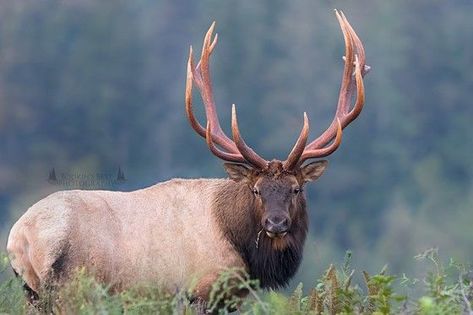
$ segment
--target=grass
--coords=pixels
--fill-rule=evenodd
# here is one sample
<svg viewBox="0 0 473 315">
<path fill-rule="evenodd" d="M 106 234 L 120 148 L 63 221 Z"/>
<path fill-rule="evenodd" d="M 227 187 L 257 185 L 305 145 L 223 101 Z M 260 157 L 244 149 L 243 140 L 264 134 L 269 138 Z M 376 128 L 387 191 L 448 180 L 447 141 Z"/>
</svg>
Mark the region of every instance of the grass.
<svg viewBox="0 0 473 315">
<path fill-rule="evenodd" d="M 469 267 L 451 260 L 446 263 L 441 262 L 437 249 L 431 249 L 415 257 L 426 265 L 426 276 L 422 279 L 412 279 L 404 275 L 398 276 L 390 275 L 386 267 L 376 274 L 371 275 L 364 271 L 358 273 L 350 268 L 351 253 L 347 253 L 344 263 L 340 266 L 330 265 L 324 273 L 305 294 L 301 283 L 290 295 L 274 292 L 266 292 L 259 289 L 257 281 L 249 279 L 241 270 L 233 269 L 226 271 L 214 285 L 208 307 L 218 313 L 226 313 L 219 302 L 225 297 L 225 306 L 230 307 L 238 306 L 241 314 L 421 314 L 472 314 L 471 305 L 473 298 L 473 275 Z M 43 310 L 49 309 L 58 314 L 195 314 L 196 310 L 190 304 L 184 292 L 171 294 L 154 287 L 143 287 L 131 289 L 117 294 L 111 294 L 107 288 L 90 277 L 82 270 L 78 270 L 69 283 L 52 295 L 39 301 Z M 1 276 L 4 280 L 0 284 L 0 313 L 17 314 L 40 314 L 45 312 L 29 306 L 23 297 L 22 282 L 10 274 L 7 258 L 3 255 L 1 259 Z M 239 288 L 250 293 L 246 299 L 236 297 L 228 298 L 228 292 Z M 353 280 L 355 275 L 364 279 L 358 284 Z M 415 292 L 422 292 L 416 298 Z"/>
</svg>

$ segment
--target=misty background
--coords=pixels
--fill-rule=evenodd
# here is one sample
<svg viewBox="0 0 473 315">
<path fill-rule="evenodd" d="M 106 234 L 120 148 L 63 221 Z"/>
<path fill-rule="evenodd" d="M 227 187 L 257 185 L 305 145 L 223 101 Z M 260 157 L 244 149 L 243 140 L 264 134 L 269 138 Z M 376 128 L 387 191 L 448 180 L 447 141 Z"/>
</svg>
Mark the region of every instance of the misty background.
<svg viewBox="0 0 473 315">
<path fill-rule="evenodd" d="M 203 139 L 195 134 L 185 118 L 184 97 L 187 55 L 191 44 L 199 57 L 203 37 L 212 21 L 216 20 L 219 43 L 213 55 L 211 68 L 217 105 L 222 127 L 229 133 L 231 103 L 237 104 L 240 128 L 247 142 L 266 159 L 286 157 L 300 132 L 303 111 L 307 111 L 311 124 L 311 140 L 326 129 L 334 116 L 343 67 L 344 42 L 333 9 L 342 9 L 363 41 L 371 71 L 365 78 L 366 102 L 361 116 L 345 130 L 341 148 L 329 157 L 330 165 L 322 178 L 306 188 L 310 211 L 310 232 L 302 267 L 293 284 L 302 281 L 310 285 L 331 262 L 342 262 L 346 250 L 353 250 L 354 266 L 376 273 L 386 262 L 393 274 L 416 274 L 417 265 L 412 256 L 430 247 L 439 247 L 442 256 L 471 263 L 473 256 L 473 133 L 471 129 L 473 114 L 473 1 L 406 1 L 228 0 L 174 1 L 91 1 L 14 0 L 0 2 L 0 241 L 5 244 L 10 227 L 33 203 L 55 191 L 74 188 L 133 190 L 175 177 L 225 177 L 221 161 L 210 153 Z M 194 89 L 194 105 L 201 122 L 205 122 L 199 92 Z"/>
</svg>

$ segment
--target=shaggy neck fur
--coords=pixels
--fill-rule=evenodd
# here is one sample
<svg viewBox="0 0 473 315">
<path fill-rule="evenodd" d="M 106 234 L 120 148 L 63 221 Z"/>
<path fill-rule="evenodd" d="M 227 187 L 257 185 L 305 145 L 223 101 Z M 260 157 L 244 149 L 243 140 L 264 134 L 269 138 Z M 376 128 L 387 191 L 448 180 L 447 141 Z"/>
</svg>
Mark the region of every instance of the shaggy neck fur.
<svg viewBox="0 0 473 315">
<path fill-rule="evenodd" d="M 251 279 L 258 279 L 262 288 L 270 288 L 275 289 L 286 286 L 299 267 L 302 257 L 303 246 L 305 241 L 308 225 L 305 200 L 303 196 L 298 203 L 289 233 L 282 239 L 270 239 L 263 230 L 260 235 L 257 246 L 258 233 L 262 230 L 261 219 L 257 216 L 260 210 L 256 209 L 253 195 L 246 184 L 229 181 L 216 194 L 213 211 L 225 237 L 229 240 L 246 263 Z"/>
</svg>

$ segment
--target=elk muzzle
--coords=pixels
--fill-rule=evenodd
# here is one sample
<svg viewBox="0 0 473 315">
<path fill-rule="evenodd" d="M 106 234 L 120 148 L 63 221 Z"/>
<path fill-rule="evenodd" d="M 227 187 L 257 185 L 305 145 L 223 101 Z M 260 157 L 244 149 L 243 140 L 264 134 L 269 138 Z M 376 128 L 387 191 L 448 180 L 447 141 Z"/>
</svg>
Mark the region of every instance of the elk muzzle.
<svg viewBox="0 0 473 315">
<path fill-rule="evenodd" d="M 270 214 L 263 219 L 263 227 L 268 237 L 273 238 L 280 238 L 284 237 L 287 233 L 290 227 L 290 219 L 287 215 L 283 214 Z"/>
</svg>

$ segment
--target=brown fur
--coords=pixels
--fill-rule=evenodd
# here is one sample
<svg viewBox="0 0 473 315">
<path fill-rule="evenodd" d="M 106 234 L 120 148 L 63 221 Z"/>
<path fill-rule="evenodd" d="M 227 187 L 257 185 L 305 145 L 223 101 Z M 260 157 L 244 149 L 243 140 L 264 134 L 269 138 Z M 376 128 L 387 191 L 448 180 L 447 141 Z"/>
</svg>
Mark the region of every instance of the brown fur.
<svg viewBox="0 0 473 315">
<path fill-rule="evenodd" d="M 216 192 L 213 209 L 215 215 L 224 234 L 244 260 L 246 264 L 251 277 L 259 280 L 262 287 L 267 288 L 277 288 L 287 285 L 289 280 L 295 273 L 301 261 L 303 247 L 308 227 L 308 220 L 305 196 L 301 193 L 291 205 L 290 212 L 292 223 L 288 234 L 282 238 L 269 238 L 264 232 L 260 233 L 263 229 L 261 221 L 265 211 L 261 202 L 254 197 L 251 188 L 259 181 L 263 179 L 270 180 L 265 183 L 265 189 L 276 189 L 286 186 L 292 181 L 297 183 L 297 175 L 282 170 L 281 164 L 272 162 L 266 171 L 253 171 L 248 176 L 248 181 L 230 182 L 223 186 L 220 191 Z M 298 185 L 303 186 L 305 182 L 301 181 Z"/>
</svg>

